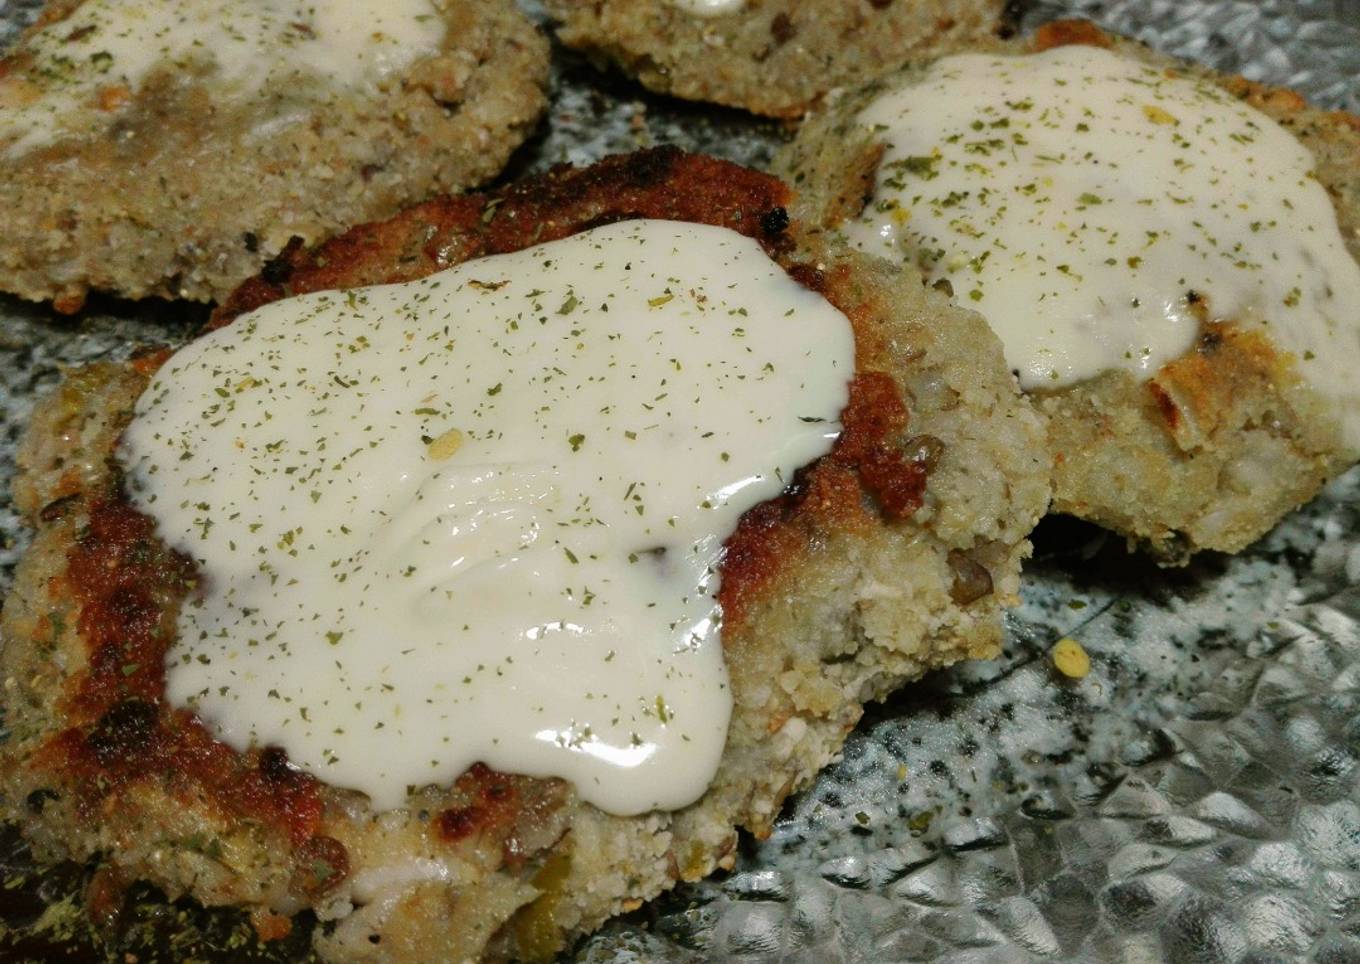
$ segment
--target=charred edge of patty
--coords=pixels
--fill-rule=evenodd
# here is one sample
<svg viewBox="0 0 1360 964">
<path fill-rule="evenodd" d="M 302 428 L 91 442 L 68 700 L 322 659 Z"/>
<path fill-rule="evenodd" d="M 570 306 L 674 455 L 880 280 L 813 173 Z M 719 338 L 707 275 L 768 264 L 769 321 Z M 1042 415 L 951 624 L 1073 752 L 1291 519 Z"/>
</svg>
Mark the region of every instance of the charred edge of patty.
<svg viewBox="0 0 1360 964">
<path fill-rule="evenodd" d="M 310 250 L 296 237 L 259 275 L 243 283 L 210 317 L 208 329 L 222 327 L 241 314 L 290 295 L 346 287 L 413 280 L 480 256 L 512 252 L 611 223 L 646 217 L 724 226 L 759 241 L 772 257 L 791 250 L 786 209 L 792 192 L 776 178 L 736 164 L 666 146 L 627 155 L 614 155 L 584 169 L 561 165 L 545 173 L 491 192 L 437 198 L 408 209 L 390 219 L 357 227 Z"/>
<path fill-rule="evenodd" d="M 852 529 L 884 522 L 889 524 L 906 519 L 922 507 L 928 479 L 943 452 L 943 443 L 931 436 L 908 436 L 910 414 L 896 381 L 887 372 L 858 367 L 849 387 L 849 400 L 841 414 L 842 430 L 829 454 L 801 470 L 782 494 L 745 512 L 726 544 L 719 595 L 725 624 L 739 624 L 790 560 L 818 541 L 818 533 L 832 527 Z M 817 289 L 850 318 L 859 346 L 866 340 L 876 307 L 855 298 L 852 278 L 842 268 L 829 275 L 816 271 Z"/>
<path fill-rule="evenodd" d="M 322 853 L 329 868 L 327 882 L 347 866 L 333 844 L 314 841 L 322 809 L 320 782 L 290 767 L 282 750 L 270 747 L 241 754 L 215 741 L 193 715 L 170 707 L 164 696 L 164 656 L 173 639 L 172 614 L 193 589 L 192 565 L 155 538 L 153 521 L 130 506 L 115 474 L 106 493 L 92 504 L 89 522 L 67 557 L 67 579 L 82 608 L 80 635 L 90 654 L 91 673 L 68 682 L 72 726 L 48 746 L 45 756 L 73 784 L 91 813 L 108 794 L 141 779 L 181 788 L 232 817 L 248 818 L 285 834 L 297 854 Z M 875 306 L 861 298 L 849 268 L 793 261 L 787 187 L 772 177 L 732 164 L 667 148 L 606 160 L 586 169 L 561 168 L 496 193 L 430 201 L 385 222 L 364 226 L 308 252 L 296 242 L 258 277 L 244 284 L 214 316 L 210 327 L 221 327 L 246 311 L 292 294 L 387 280 L 417 278 L 479 255 L 508 252 L 622 219 L 652 217 L 721 225 L 754 238 L 804 286 L 820 292 L 847 314 L 856 332 L 857 355 L 872 355 Z M 896 382 L 886 373 L 860 369 L 854 378 L 839 440 L 828 456 L 801 470 L 785 494 L 746 513 L 728 544 L 721 601 L 727 618 L 734 624 L 791 559 L 815 542 L 815 530 L 839 519 L 851 524 L 904 518 L 920 506 L 934 448 L 903 441 L 909 415 Z M 440 837 L 450 842 L 500 828 L 520 797 L 519 780 L 480 766 L 463 775 L 454 790 L 471 780 L 479 788 L 466 805 L 439 815 Z M 139 370 L 147 376 L 170 355 L 162 351 L 140 359 Z M 313 894 L 320 883 L 299 879 L 296 891 Z"/>
<path fill-rule="evenodd" d="M 319 781 L 290 767 L 283 751 L 269 747 L 242 755 L 221 743 L 190 713 L 172 708 L 165 699 L 165 655 L 173 639 L 171 613 L 193 589 L 193 564 L 156 538 L 154 522 L 130 506 L 117 490 L 92 499 L 86 519 L 67 554 L 63 588 L 78 604 L 77 631 L 89 657 L 86 671 L 68 680 L 59 710 L 66 726 L 31 760 L 36 769 L 52 771 L 56 781 L 74 789 L 78 813 L 95 819 L 105 799 L 146 780 L 160 781 L 168 790 L 198 788 L 223 817 L 253 819 L 281 831 L 294 846 L 309 840 L 321 816 Z"/>
</svg>

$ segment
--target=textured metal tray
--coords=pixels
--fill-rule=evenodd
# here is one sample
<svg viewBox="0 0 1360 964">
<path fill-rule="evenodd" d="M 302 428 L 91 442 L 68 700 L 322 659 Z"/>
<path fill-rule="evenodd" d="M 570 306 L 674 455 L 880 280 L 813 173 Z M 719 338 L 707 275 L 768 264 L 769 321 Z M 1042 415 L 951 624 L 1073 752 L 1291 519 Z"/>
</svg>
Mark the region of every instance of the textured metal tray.
<svg viewBox="0 0 1360 964">
<path fill-rule="evenodd" d="M 1004 658 L 935 675 L 872 710 L 846 746 L 844 758 L 788 806 L 768 841 L 744 841 L 735 871 L 662 898 L 583 943 L 573 957 L 598 964 L 637 961 L 1279 961 L 1360 962 L 1360 469 L 1349 474 L 1241 557 L 1206 555 L 1185 571 L 1163 572 L 1095 529 L 1058 519 L 1040 526 L 1022 607 L 1011 615 Z M 1360 0 L 1207 1 L 1025 3 L 1016 13 L 1025 25 L 1076 12 L 1177 55 L 1298 89 L 1321 105 L 1360 111 Z M 305 926 L 285 943 L 260 947 L 238 915 L 206 912 L 139 889 L 116 931 L 99 944 L 77 908 L 86 867 L 37 872 L 10 831 L 0 841 L 0 959 L 291 960 L 307 957 Z M 560 50 L 551 120 L 514 162 L 509 175 L 666 141 L 759 165 L 782 139 L 781 129 L 743 116 L 657 98 Z M 202 316 L 197 309 L 98 301 L 77 321 L 0 298 L 0 486 L 7 490 L 16 440 L 36 396 L 55 382 L 61 366 L 124 354 L 136 342 L 181 340 Z M 1093 673 L 1077 683 L 1061 679 L 1050 667 L 1046 651 L 1062 636 L 1077 637 L 1093 657 Z M 0 591 L 27 538 L 0 494 Z M 36 10 L 29 0 L 0 0 L 0 46 Z"/>
</svg>

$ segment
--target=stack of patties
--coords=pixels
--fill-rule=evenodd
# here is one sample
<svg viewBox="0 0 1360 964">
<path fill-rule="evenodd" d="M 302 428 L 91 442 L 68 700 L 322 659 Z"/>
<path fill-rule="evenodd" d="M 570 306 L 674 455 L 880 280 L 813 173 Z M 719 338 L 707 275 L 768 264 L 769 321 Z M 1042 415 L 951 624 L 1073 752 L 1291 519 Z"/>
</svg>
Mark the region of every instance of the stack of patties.
<svg viewBox="0 0 1360 964">
<path fill-rule="evenodd" d="M 168 6 L 92 2 L 51 8 L 5 61 L 3 130 L 16 230 L 5 253 L 8 289 L 75 311 L 88 289 L 214 299 L 258 266 L 191 345 L 74 371 L 36 414 L 20 455 L 14 499 L 38 531 L 3 611 L 6 741 L 0 751 L 4 806 L 45 859 L 105 857 L 111 880 L 148 879 L 172 893 L 248 909 L 263 936 L 278 936 L 304 907 L 323 919 L 317 945 L 331 959 L 540 958 L 663 888 L 731 863 L 738 826 L 766 833 L 782 802 L 834 757 L 865 703 L 936 666 L 998 651 L 1001 606 L 1015 599 L 1027 535 L 1047 502 L 1048 457 L 1038 421 L 1014 389 L 986 327 L 887 264 L 808 240 L 788 216 L 789 191 L 767 175 L 666 150 L 553 174 L 487 195 L 439 199 L 307 250 L 308 238 L 495 172 L 540 109 L 542 42 L 501 2 L 386 9 L 367 22 L 343 5 Z"/>
<path fill-rule="evenodd" d="M 327 960 L 547 959 L 613 915 L 734 861 L 738 829 L 767 834 L 783 802 L 835 757 L 866 703 L 939 666 L 997 654 L 1032 528 L 1051 503 L 1147 542 L 1166 558 L 1245 545 L 1360 454 L 1349 368 L 1357 359 L 1356 124 L 1310 110 L 1295 97 L 1171 64 L 1083 25 L 1057 25 L 1014 44 L 993 40 L 999 4 L 553 3 L 566 42 L 604 51 L 659 89 L 790 117 L 828 100 L 768 175 L 667 147 L 394 211 L 406 202 L 494 175 L 541 108 L 542 41 L 504 2 L 387 7 L 359 31 L 347 5 L 252 4 L 233 28 L 204 0 L 175 8 L 91 2 L 54 8 L 0 73 L 0 142 L 17 233 L 0 247 L 0 287 L 74 308 L 88 288 L 224 300 L 190 344 L 75 370 L 38 410 L 21 450 L 14 499 L 36 532 L 1 616 L 5 741 L 0 744 L 0 803 L 44 859 L 104 857 L 116 876 L 250 912 L 262 936 L 286 934 L 292 914 L 315 911 L 318 949 Z M 966 41 L 979 49 L 883 74 Z M 133 8 L 196 31 L 193 44 Z"/>
<path fill-rule="evenodd" d="M 1297 94 L 1179 63 L 1078 21 L 1053 22 L 1031 36 L 1003 42 L 1000 6 L 908 3 L 785 4 L 739 0 L 607 0 L 552 4 L 564 42 L 607 56 L 654 89 L 784 117 L 815 111 L 773 167 L 798 193 L 801 219 L 904 266 L 985 316 L 1004 343 L 1009 366 L 1045 418 L 1055 458 L 1053 509 L 1104 524 L 1173 564 L 1199 550 L 1240 551 L 1360 457 L 1360 418 L 1352 374 L 1360 359 L 1360 125 L 1352 115 L 1313 110 Z"/>
</svg>

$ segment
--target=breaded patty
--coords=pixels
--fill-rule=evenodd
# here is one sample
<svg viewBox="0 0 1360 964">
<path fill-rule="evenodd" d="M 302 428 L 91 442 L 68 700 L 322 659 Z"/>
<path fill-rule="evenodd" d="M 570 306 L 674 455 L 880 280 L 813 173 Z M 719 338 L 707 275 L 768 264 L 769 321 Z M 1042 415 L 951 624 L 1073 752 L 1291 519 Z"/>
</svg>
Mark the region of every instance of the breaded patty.
<svg viewBox="0 0 1360 964">
<path fill-rule="evenodd" d="M 847 84 L 857 85 L 898 68 L 912 57 L 994 36 L 1000 25 L 1005 0 L 763 0 L 709 5 L 681 0 L 547 0 L 548 11 L 560 22 L 557 34 L 566 45 L 588 51 L 615 63 L 652 90 L 688 99 L 738 107 L 772 117 L 798 117 L 813 107 L 828 90 Z"/>
<path fill-rule="evenodd" d="M 708 792 L 681 811 L 618 818 L 580 801 L 568 782 L 498 773 L 478 764 L 449 786 L 420 788 L 403 807 L 377 814 L 361 794 L 332 787 L 292 767 L 277 747 L 238 753 L 212 739 L 204 724 L 164 700 L 164 657 L 195 572 L 126 500 L 111 452 L 141 390 L 169 352 L 76 370 L 38 410 L 22 448 L 14 501 L 37 531 L 2 614 L 7 742 L 0 744 L 0 802 L 44 858 L 104 856 L 128 878 L 149 878 L 172 894 L 251 909 L 263 934 L 287 928 L 284 916 L 310 906 L 324 923 L 317 946 L 328 960 L 546 959 L 571 939 L 675 884 L 733 864 L 737 828 L 767 834 L 782 802 L 835 757 L 866 703 L 935 667 L 999 651 L 1001 607 L 1015 599 L 1027 534 L 1047 504 L 1049 463 L 1041 422 L 1014 388 L 997 344 L 982 320 L 874 258 L 802 249 L 785 212 L 790 193 L 774 178 L 724 162 L 664 149 L 551 173 L 496 193 L 435 200 L 307 251 L 295 244 L 218 308 L 213 326 L 293 293 L 415 278 L 480 255 L 511 251 L 618 220 L 643 217 L 711 223 L 752 236 L 800 282 L 819 291 L 851 319 L 857 360 L 841 435 L 830 453 L 801 472 L 783 495 L 746 513 L 727 544 L 721 584 L 722 642 L 735 704 L 723 758 Z"/>
<path fill-rule="evenodd" d="M 433 194 L 459 190 L 492 178 L 533 127 L 545 107 L 548 44 L 509 0 L 450 0 L 435 6 L 419 0 L 389 8 L 390 23 L 376 9 L 361 23 L 344 0 L 309 5 L 281 0 L 235 5 L 196 0 L 183 6 L 140 0 L 172 40 L 120 41 L 110 10 L 137 10 L 139 3 L 59 0 L 0 61 L 0 209 L 5 210 L 5 230 L 0 236 L 0 290 L 76 311 L 91 288 L 133 298 L 152 296 L 208 301 L 221 299 L 297 235 L 313 244 L 347 226 L 385 216 Z M 171 51 L 159 60 L 138 59 L 163 42 Z"/>
<path fill-rule="evenodd" d="M 1264 330 L 1201 314 L 1198 335 L 1190 351 L 1161 365 L 1144 380 L 1115 369 L 1058 390 L 1034 390 L 1030 394 L 1046 421 L 1055 456 L 1054 510 L 1088 519 L 1120 532 L 1170 563 L 1181 563 L 1197 550 L 1240 551 L 1360 456 L 1340 430 L 1337 399 L 1308 381 L 1295 358 Z M 1039 52 L 1073 43 L 1105 47 L 1178 75 L 1211 84 L 1262 111 L 1292 133 L 1313 156 L 1317 180 L 1327 189 L 1349 254 L 1360 260 L 1360 119 L 1313 109 L 1294 93 L 1169 60 L 1081 21 L 1050 23 L 1031 37 L 984 47 L 991 53 Z M 826 113 L 810 121 L 774 165 L 801 193 L 795 211 L 831 232 L 860 213 L 872 199 L 883 143 L 856 118 L 860 111 L 886 90 L 913 82 L 924 65 L 844 97 Z M 1353 304 L 1343 322 L 1355 329 L 1360 312 Z M 1153 122 L 1166 122 L 1153 108 L 1144 108 Z"/>
</svg>

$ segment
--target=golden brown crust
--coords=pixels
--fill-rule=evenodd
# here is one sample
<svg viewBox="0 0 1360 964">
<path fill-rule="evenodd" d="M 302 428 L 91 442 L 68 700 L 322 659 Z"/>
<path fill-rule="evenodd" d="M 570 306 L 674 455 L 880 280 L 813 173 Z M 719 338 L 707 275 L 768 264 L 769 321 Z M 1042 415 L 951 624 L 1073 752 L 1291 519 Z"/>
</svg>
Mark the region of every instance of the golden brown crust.
<svg viewBox="0 0 1360 964">
<path fill-rule="evenodd" d="M 55 795 L 25 822 L 29 834 L 57 853 L 114 849 L 126 871 L 206 900 L 247 904 L 271 933 L 281 922 L 268 911 L 309 907 L 342 921 L 319 945 L 332 959 L 363 959 L 379 934 L 384 958 L 411 961 L 488 953 L 538 958 L 681 878 L 694 879 L 731 860 L 737 824 L 765 833 L 781 802 L 829 760 L 867 701 L 932 666 L 997 651 L 999 602 L 1013 598 L 1027 533 L 1046 501 L 1048 462 L 1036 420 L 1015 395 L 996 345 L 979 321 L 864 258 L 797 255 L 780 181 L 734 165 L 663 148 L 578 171 L 563 169 L 494 194 L 431 201 L 382 224 L 364 226 L 308 252 L 298 245 L 221 306 L 210 326 L 291 293 L 420 276 L 480 254 L 502 252 L 628 217 L 667 217 L 725 225 L 746 234 L 846 313 L 855 329 L 857 373 L 841 441 L 782 498 L 749 513 L 731 542 L 723 579 L 724 643 L 736 706 L 722 766 L 707 796 L 680 813 L 613 818 L 578 802 L 567 784 L 472 768 L 448 788 L 421 789 L 408 807 L 375 817 L 361 800 L 292 771 L 278 749 L 241 755 L 209 740 L 199 724 L 164 703 L 160 664 L 189 581 L 183 562 L 148 537 L 151 522 L 126 506 L 107 460 L 117 433 L 163 354 L 146 355 L 137 368 L 109 366 L 73 376 L 38 417 L 20 489 L 40 533 L 4 613 L 6 671 L 26 678 L 41 659 L 36 642 L 49 639 L 62 664 L 23 689 L 24 719 L 34 732 L 0 750 L 0 788 L 21 799 L 39 789 Z M 395 859 L 455 868 L 450 881 L 398 882 L 398 898 L 370 897 Z M 52 613 L 74 606 L 72 625 L 44 635 Z M 168 800 L 179 829 L 160 835 L 145 824 L 164 818 Z M 959 572 L 975 577 L 981 569 L 985 591 L 959 594 Z M 88 837 L 61 825 L 66 815 L 89 814 Z M 66 707 L 53 727 L 52 694 Z"/>
<path fill-rule="evenodd" d="M 1360 455 L 1343 450 L 1336 418 L 1300 378 L 1293 360 L 1261 336 L 1206 322 L 1196 349 L 1143 381 L 1112 372 L 1065 390 L 1033 393 L 1038 409 L 1047 416 L 1055 461 L 1053 510 L 1087 518 L 1125 534 L 1169 563 L 1183 562 L 1198 549 L 1236 551 L 1251 543 Z M 1298 94 L 1172 61 L 1083 20 L 1060 20 L 1041 27 L 1031 36 L 985 48 L 1015 54 L 1077 44 L 1107 48 L 1155 63 L 1169 72 L 1212 80 L 1290 129 L 1317 158 L 1317 179 L 1331 194 L 1344 240 L 1355 258 L 1360 252 L 1360 119 L 1311 109 Z M 910 82 L 911 72 L 847 95 L 831 112 L 810 122 L 774 165 L 801 190 L 794 207 L 797 217 L 831 231 L 870 201 L 883 144 L 856 123 L 857 112 L 886 86 Z"/>
<path fill-rule="evenodd" d="M 259 276 L 244 283 L 209 319 L 209 329 L 225 326 L 241 314 L 284 297 L 327 289 L 411 280 L 476 257 L 511 252 L 608 223 L 633 218 L 658 218 L 720 225 L 756 239 L 805 286 L 821 292 L 846 312 L 856 330 L 858 370 L 843 419 L 844 430 L 830 456 L 808 469 L 788 494 L 749 514 L 729 543 L 721 598 L 727 624 L 740 623 L 744 598 L 778 575 L 778 566 L 807 541 L 796 536 L 832 522 L 844 525 L 860 512 L 867 497 L 889 518 L 906 518 L 919 508 L 929 470 L 925 460 L 904 455 L 896 435 L 907 423 L 907 409 L 892 377 L 871 368 L 881 361 L 883 346 L 875 344 L 865 305 L 856 309 L 846 267 L 829 277 L 814 266 L 789 260 L 789 189 L 775 178 L 717 159 L 663 147 L 606 159 L 588 168 L 563 167 L 492 193 L 440 198 L 412 208 L 388 220 L 354 229 L 310 251 L 294 243 Z"/>
<path fill-rule="evenodd" d="M 183 67 L 155 67 L 139 90 L 107 87 L 99 97 L 112 125 L 12 156 L 0 150 L 0 209 L 6 210 L 6 230 L 0 237 L 0 289 L 33 300 L 53 299 L 58 311 L 78 311 L 90 289 L 136 298 L 151 296 L 207 301 L 221 299 L 298 234 L 313 244 L 349 225 L 384 216 L 434 193 L 461 190 L 493 178 L 534 126 L 546 105 L 548 43 L 510 0 L 454 0 L 437 5 L 448 29 L 438 52 L 417 62 L 380 90 L 311 92 L 300 85 L 271 89 L 266 97 L 238 103 L 214 87 L 213 77 L 185 76 Z M 22 38 L 0 63 L 0 105 L 9 87 L 29 85 L 22 68 L 29 58 Z M 47 4 L 38 25 L 63 19 L 81 3 L 61 0 Z"/>
<path fill-rule="evenodd" d="M 76 629 L 86 646 L 86 673 L 71 677 L 60 712 L 70 724 L 38 757 L 79 795 L 78 811 L 87 818 L 96 814 L 103 801 L 131 782 L 163 776 L 178 788 L 218 807 L 224 819 L 249 819 L 277 828 L 298 845 L 309 839 L 321 813 L 316 780 L 289 768 L 282 754 L 265 750 L 240 755 L 214 740 L 191 714 L 170 709 L 164 699 L 165 652 L 173 636 L 174 602 L 190 591 L 192 570 L 188 561 L 165 549 L 154 533 L 154 524 L 118 498 L 95 501 L 70 553 L 64 583 L 52 589 L 75 600 L 79 614 Z"/>
<path fill-rule="evenodd" d="M 558 36 L 567 45 L 588 51 L 618 64 L 650 89 L 680 97 L 738 107 L 771 117 L 796 118 L 814 107 L 823 95 L 837 86 L 858 84 L 897 68 L 910 58 L 990 37 L 1000 28 L 1004 0 L 758 0 L 717 16 L 695 14 L 668 0 L 547 0 L 548 12 L 559 21 Z"/>
<path fill-rule="evenodd" d="M 1165 365 L 1137 390 L 1111 377 L 1039 400 L 1040 409 L 1050 415 L 1050 434 L 1055 450 L 1054 508 L 1108 525 L 1141 541 L 1167 562 L 1183 562 L 1198 548 L 1238 551 L 1248 545 L 1352 462 L 1355 454 L 1342 452 L 1334 421 L 1302 383 L 1294 362 L 1263 335 L 1226 324 L 1205 324 L 1195 349 Z M 1232 76 L 1214 76 L 1220 86 L 1289 128 L 1313 151 L 1319 163 L 1319 179 L 1331 193 L 1351 255 L 1360 257 L 1356 228 L 1360 220 L 1360 119 L 1342 112 L 1315 112 L 1297 92 Z M 1030 44 L 1035 51 L 1076 43 L 1109 48 L 1127 44 L 1086 21 L 1057 21 L 1039 29 Z M 1122 420 L 1104 413 L 1126 412 L 1135 405 L 1143 417 Z M 1194 70 L 1168 63 L 1168 71 Z M 1126 458 L 1111 457 L 1121 447 Z"/>
<path fill-rule="evenodd" d="M 1108 373 L 1074 389 L 1036 396 L 1037 406 L 1048 418 L 1055 459 L 1053 509 L 1091 520 L 1137 538 L 1167 563 L 1183 562 L 1194 550 L 1206 548 L 1234 551 L 1248 544 L 1347 466 L 1347 458 L 1338 452 L 1334 424 L 1300 380 L 1292 358 L 1279 352 L 1263 334 L 1222 324 L 1206 325 L 1193 351 L 1165 365 L 1142 384 L 1123 373 Z"/>
<path fill-rule="evenodd" d="M 1094 46 L 1107 49 L 1113 46 L 1113 37 L 1090 21 L 1071 19 L 1061 19 L 1042 25 L 1035 32 L 1029 43 L 1030 50 L 1040 52 L 1063 46 L 1076 45 Z"/>
<path fill-rule="evenodd" d="M 321 814 L 316 781 L 290 769 L 281 750 L 242 755 L 213 740 L 197 720 L 164 701 L 165 653 L 173 639 L 173 616 L 193 585 L 193 565 L 166 548 L 154 534 L 154 522 L 127 502 L 116 487 L 94 495 L 58 592 L 75 598 L 80 615 L 77 630 L 88 652 L 85 674 L 69 678 L 61 712 L 71 723 L 38 757 L 80 794 L 82 815 L 93 815 L 102 801 L 135 781 L 183 782 L 195 798 L 220 808 L 224 819 L 249 819 L 281 830 L 299 847 L 308 846 Z M 411 209 L 386 222 L 361 226 L 308 252 L 295 244 L 261 276 L 246 283 L 211 317 L 209 329 L 225 326 L 241 313 L 296 293 L 413 279 L 483 255 L 509 252 L 618 220 L 646 217 L 713 223 L 756 237 L 772 255 L 788 248 L 787 188 L 771 177 L 725 162 L 663 148 L 608 160 L 587 169 L 562 168 L 492 194 L 438 199 Z M 524 805 L 517 784 L 535 782 L 496 774 L 480 765 L 466 773 L 455 788 L 477 802 L 443 811 L 437 821 L 441 840 L 452 841 L 510 831 Z M 79 495 L 61 495 L 41 511 L 49 521 Z M 875 402 L 905 411 L 890 380 Z M 910 485 L 924 486 L 918 469 L 904 467 Z M 730 592 L 743 594 L 742 579 L 729 576 Z M 783 527 L 797 526 L 796 511 Z"/>
<path fill-rule="evenodd" d="M 587 168 L 562 167 L 490 193 L 438 198 L 407 209 L 388 220 L 356 227 L 309 252 L 297 239 L 258 276 L 245 282 L 214 312 L 209 327 L 220 327 L 238 315 L 285 296 L 333 288 L 411 280 L 476 257 L 515 251 L 597 226 L 633 218 L 655 218 L 706 223 L 726 227 L 759 240 L 771 254 L 788 249 L 787 188 L 777 180 L 720 160 L 665 147 L 607 158 Z"/>
</svg>

